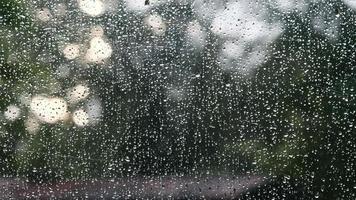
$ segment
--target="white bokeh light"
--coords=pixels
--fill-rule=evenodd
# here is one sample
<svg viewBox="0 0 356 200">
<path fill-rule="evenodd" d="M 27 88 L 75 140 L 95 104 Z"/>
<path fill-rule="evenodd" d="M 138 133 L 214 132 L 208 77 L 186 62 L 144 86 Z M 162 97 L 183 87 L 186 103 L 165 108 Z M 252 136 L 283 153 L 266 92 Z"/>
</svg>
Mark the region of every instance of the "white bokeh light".
<svg viewBox="0 0 356 200">
<path fill-rule="evenodd" d="M 202 48 L 205 44 L 206 40 L 206 35 L 205 31 L 204 31 L 202 26 L 196 21 L 194 21 L 190 23 L 187 28 L 187 38 L 190 43 L 193 44 L 194 47 Z"/>
<path fill-rule="evenodd" d="M 91 122 L 95 123 L 95 122 L 99 121 L 102 115 L 102 108 L 100 100 L 97 98 L 93 98 L 89 99 L 86 105 L 86 110 L 88 114 L 90 121 Z"/>
<path fill-rule="evenodd" d="M 24 126 L 25 124 L 25 128 L 29 133 L 34 134 L 38 132 L 40 128 L 41 125 L 37 118 L 31 115 L 26 120 Z"/>
<path fill-rule="evenodd" d="M 67 6 L 65 4 L 59 3 L 61 4 L 56 4 L 53 9 L 53 14 L 56 16 L 60 17 L 65 15 L 67 11 Z"/>
<path fill-rule="evenodd" d="M 105 11 L 105 5 L 103 1 L 99 0 L 78 0 L 78 5 L 80 10 L 85 13 L 89 15 L 89 16 L 96 17 L 102 15 Z"/>
<path fill-rule="evenodd" d="M 87 126 L 89 123 L 89 117 L 88 113 L 84 110 L 83 109 L 79 109 L 74 112 L 72 116 L 73 120 L 73 121 L 77 126 L 82 127 Z"/>
<path fill-rule="evenodd" d="M 30 105 L 30 109 L 33 114 L 41 121 L 47 123 L 56 123 L 60 121 L 66 120 L 68 117 L 68 107 L 66 102 L 64 99 L 56 97 L 47 97 L 39 95 L 32 98 Z"/>
<path fill-rule="evenodd" d="M 348 6 L 353 9 L 356 9 L 356 0 L 343 0 L 344 3 Z"/>
<path fill-rule="evenodd" d="M 245 45 L 247 44 L 237 41 L 229 41 L 231 40 L 227 41 L 223 44 L 222 53 L 225 56 L 231 58 L 238 58 L 244 55 L 246 46 Z"/>
<path fill-rule="evenodd" d="M 254 6 L 250 6 L 250 4 L 242 2 L 236 2 L 234 3 L 228 4 L 226 9 L 220 11 L 216 14 L 211 26 L 212 32 L 221 37 L 226 38 L 239 38 L 245 41 L 252 42 L 258 40 L 270 40 L 275 38 L 279 36 L 283 31 L 281 25 L 275 23 L 271 24 L 266 22 L 263 18 L 264 12 L 258 9 L 258 5 Z M 260 15 L 256 15 L 258 11 Z"/>
<path fill-rule="evenodd" d="M 18 106 L 14 105 L 9 105 L 8 107 L 7 105 L 6 111 L 5 109 L 4 115 L 7 120 L 13 121 L 19 118 L 21 113 L 21 109 Z"/>
<path fill-rule="evenodd" d="M 276 0 L 277 8 L 283 12 L 288 13 L 288 12 L 297 11 L 302 11 L 302 12 L 306 11 L 309 2 L 305 0 Z M 315 2 L 319 0 L 313 0 Z"/>
<path fill-rule="evenodd" d="M 162 17 L 156 14 L 151 14 L 153 15 L 150 15 L 145 18 L 145 22 L 147 26 L 151 29 L 154 34 L 158 35 L 162 35 L 164 34 L 166 30 L 166 26 L 165 22 L 164 22 Z"/>
<path fill-rule="evenodd" d="M 266 47 L 273 42 L 283 33 L 284 29 L 280 21 L 268 22 L 264 19 L 267 15 L 268 11 L 263 5 L 255 2 L 239 1 L 235 2 L 227 3 L 224 8 L 217 11 L 214 17 L 210 28 L 212 32 L 224 41 L 219 57 L 219 63 L 224 71 L 236 71 L 243 75 L 247 75 L 254 69 L 263 64 L 268 56 L 269 49 Z M 284 2 L 287 7 L 288 2 Z M 297 6 L 292 3 L 292 6 Z"/>
<path fill-rule="evenodd" d="M 331 41 L 336 41 L 339 36 L 339 27 L 341 22 L 340 19 L 336 18 L 332 20 L 327 20 L 321 16 L 318 16 L 313 19 L 312 20 L 312 24 L 314 29 L 327 38 Z"/>
<path fill-rule="evenodd" d="M 268 55 L 269 49 L 265 45 L 261 44 L 251 44 L 244 42 L 240 42 L 237 40 L 227 40 L 223 45 L 218 58 L 221 68 L 225 71 L 233 72 L 237 72 L 242 75 L 248 75 L 254 69 L 265 63 L 264 62 L 268 59 Z"/>
<path fill-rule="evenodd" d="M 80 53 L 80 46 L 77 44 L 68 44 L 64 47 L 63 52 L 64 57 L 68 59 L 68 60 L 72 60 L 78 57 Z"/>
<path fill-rule="evenodd" d="M 36 18 L 43 22 L 47 22 L 51 20 L 53 16 L 52 15 L 49 9 L 47 8 L 40 8 L 42 9 L 38 9 L 36 12 Z"/>
<path fill-rule="evenodd" d="M 141 12 L 142 12 L 148 9 L 150 7 L 146 5 L 145 4 L 145 0 L 124 0 L 124 3 L 127 9 L 132 11 Z"/>
<path fill-rule="evenodd" d="M 149 10 L 149 8 L 157 6 L 168 2 L 173 0 L 150 0 L 150 1 L 149 5 L 145 5 L 145 1 L 147 0 L 123 0 L 124 2 L 124 4 L 127 10 L 132 11 L 138 13 L 143 13 L 148 10 Z"/>
<path fill-rule="evenodd" d="M 86 98 L 87 98 L 90 93 L 89 87 L 85 84 L 79 84 L 69 90 L 67 93 L 67 98 L 70 104 L 71 103 L 76 103 Z"/>
<path fill-rule="evenodd" d="M 219 1 L 209 2 L 205 0 L 194 0 L 193 6 L 194 4 L 194 9 L 195 15 L 199 18 L 204 21 L 208 21 L 210 22 L 212 18 L 216 13 L 219 9 L 219 8 L 223 6 L 224 2 L 225 1 Z"/>
<path fill-rule="evenodd" d="M 90 42 L 90 47 L 87 51 L 85 57 L 85 58 L 87 62 L 102 63 L 111 56 L 113 50 L 112 49 L 111 45 L 107 42 L 101 37 L 93 37 Z"/>
<path fill-rule="evenodd" d="M 185 95 L 185 93 L 183 89 L 174 87 L 170 87 L 172 88 L 168 88 L 167 93 L 167 97 L 172 100 L 176 101 L 180 101 L 184 99 Z"/>
</svg>

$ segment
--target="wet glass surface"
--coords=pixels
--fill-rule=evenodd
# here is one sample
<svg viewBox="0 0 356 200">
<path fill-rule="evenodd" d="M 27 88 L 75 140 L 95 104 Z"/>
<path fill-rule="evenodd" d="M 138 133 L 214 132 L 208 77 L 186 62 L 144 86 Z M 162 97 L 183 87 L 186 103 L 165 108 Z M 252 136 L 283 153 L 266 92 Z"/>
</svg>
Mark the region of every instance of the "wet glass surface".
<svg viewBox="0 0 356 200">
<path fill-rule="evenodd" d="M 300 199 L 356 199 L 355 157 L 356 84 L 355 54 L 356 30 L 356 0 L 256 0 L 252 1 L 230 0 L 1 0 L 0 8 L 0 198 L 25 199 Z"/>
</svg>

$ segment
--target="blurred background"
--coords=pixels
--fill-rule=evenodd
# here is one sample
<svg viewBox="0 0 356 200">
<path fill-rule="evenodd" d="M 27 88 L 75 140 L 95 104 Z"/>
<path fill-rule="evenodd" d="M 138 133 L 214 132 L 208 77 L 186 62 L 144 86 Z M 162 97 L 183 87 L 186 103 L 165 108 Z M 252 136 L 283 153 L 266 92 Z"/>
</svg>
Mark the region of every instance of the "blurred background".
<svg viewBox="0 0 356 200">
<path fill-rule="evenodd" d="M 352 0 L 170 0 L 43 0 L 0 0 L 0 175 L 4 178 L 19 178 L 35 184 L 108 179 L 126 177 L 190 177 L 215 175 L 264 177 L 265 183 L 239 197 L 245 199 L 356 199 L 356 136 L 356 70 L 355 66 L 356 22 L 356 1 Z"/>
</svg>

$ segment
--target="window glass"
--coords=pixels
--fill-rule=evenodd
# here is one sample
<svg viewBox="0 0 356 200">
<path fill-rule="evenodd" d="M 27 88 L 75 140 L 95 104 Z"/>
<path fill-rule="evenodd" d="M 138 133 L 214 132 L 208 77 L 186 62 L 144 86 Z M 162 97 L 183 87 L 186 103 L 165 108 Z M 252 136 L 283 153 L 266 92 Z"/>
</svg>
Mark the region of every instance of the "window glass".
<svg viewBox="0 0 356 200">
<path fill-rule="evenodd" d="M 351 0 L 149 0 L 1 0 L 0 8 L 0 198 L 25 199 L 276 199 L 356 199 L 356 121 L 356 53 L 356 1 Z"/>
</svg>

